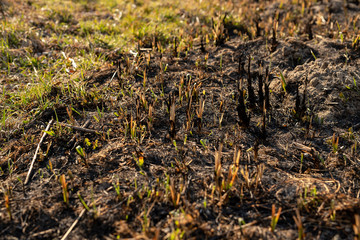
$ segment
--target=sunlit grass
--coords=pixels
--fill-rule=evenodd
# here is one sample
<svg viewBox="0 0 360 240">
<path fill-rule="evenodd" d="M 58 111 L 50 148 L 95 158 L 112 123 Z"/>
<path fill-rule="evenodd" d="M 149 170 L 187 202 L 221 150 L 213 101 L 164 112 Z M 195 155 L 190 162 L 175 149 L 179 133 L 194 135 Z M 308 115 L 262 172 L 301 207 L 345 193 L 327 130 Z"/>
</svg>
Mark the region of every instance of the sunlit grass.
<svg viewBox="0 0 360 240">
<path fill-rule="evenodd" d="M 53 100 L 44 99 L 53 84 L 61 85 L 74 80 L 83 81 L 81 77 L 73 77 L 77 75 L 83 76 L 86 72 L 98 70 L 105 66 L 110 66 L 112 62 L 105 59 L 105 55 L 112 51 L 123 52 L 136 51 L 139 46 L 165 49 L 174 47 L 174 39 L 177 38 L 179 51 L 187 51 L 200 43 L 200 38 L 205 37 L 207 44 L 217 44 L 227 39 L 216 39 L 224 33 L 220 26 L 224 24 L 230 27 L 232 34 L 239 34 L 243 40 L 252 39 L 257 35 L 254 20 L 259 11 L 263 11 L 267 6 L 263 3 L 258 3 L 256 10 L 252 1 L 212 1 L 192 0 L 182 1 L 178 0 L 162 1 L 142 0 L 138 1 L 102 0 L 78 0 L 66 1 L 54 0 L 50 1 L 38 0 L 20 10 L 21 2 L 16 1 L 7 8 L 7 19 L 0 19 L 0 71 L 2 84 L 10 87 L 2 95 L 8 94 L 13 101 L 0 101 L 0 107 L 5 107 L 20 114 L 31 115 L 33 111 L 29 111 L 29 106 L 37 108 L 44 102 Z M 288 5 L 293 5 L 298 10 L 292 15 L 287 16 L 281 21 L 289 21 L 289 29 L 285 28 L 279 29 L 278 39 L 291 32 L 292 36 L 297 33 L 292 26 L 290 20 L 301 13 L 301 6 L 292 1 L 281 4 L 280 10 Z M 274 22 L 270 19 L 264 19 L 260 26 L 263 30 L 263 35 L 269 37 Z M 152 46 L 155 36 L 157 40 L 157 46 Z M 72 67 L 72 61 L 76 63 L 77 67 Z"/>
</svg>

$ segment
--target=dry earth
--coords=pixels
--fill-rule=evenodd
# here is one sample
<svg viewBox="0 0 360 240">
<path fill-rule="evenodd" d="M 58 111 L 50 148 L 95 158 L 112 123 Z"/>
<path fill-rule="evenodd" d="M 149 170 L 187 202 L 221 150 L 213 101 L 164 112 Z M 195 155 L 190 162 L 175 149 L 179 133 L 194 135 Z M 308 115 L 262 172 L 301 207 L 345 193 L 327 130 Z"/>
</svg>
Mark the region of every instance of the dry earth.
<svg viewBox="0 0 360 240">
<path fill-rule="evenodd" d="M 265 30 L 260 28 L 259 36 L 247 41 L 228 30 L 227 40 L 218 46 L 208 44 L 202 49 L 200 42 L 187 52 L 144 50 L 139 54 L 111 52 L 108 59 L 109 65 L 85 74 L 83 88 L 87 94 L 85 99 L 74 103 L 60 85 L 70 85 L 65 80 L 53 86 L 47 97 L 51 99 L 59 98 L 63 101 L 42 112 L 33 120 L 21 127 L 2 134 L 0 162 L 2 170 L 0 178 L 4 196 L 0 200 L 0 239 L 53 239 L 62 237 L 82 212 L 81 218 L 69 235 L 69 239 L 113 239 L 117 238 L 152 239 L 300 239 L 302 230 L 304 239 L 353 239 L 360 236 L 360 163 L 357 146 L 360 127 L 360 49 L 346 34 L 353 25 L 359 29 L 360 2 L 349 2 L 345 9 L 342 1 L 318 1 L 306 9 L 313 19 L 304 18 L 296 22 L 304 27 L 303 32 L 294 37 L 281 36 L 288 26 L 279 19 L 276 38 L 272 35 L 263 36 Z M 51 127 L 54 135 L 44 138 L 29 184 L 23 183 L 43 131 L 51 119 L 55 120 Z M 293 6 L 287 3 L 279 10 L 279 3 L 269 4 L 259 17 L 266 19 L 278 14 L 281 20 Z M 259 91 L 259 78 L 266 80 L 266 68 L 269 68 L 268 82 L 270 106 L 263 107 Z M 272 205 L 281 210 L 275 231 L 271 231 Z M 251 118 L 248 126 L 241 117 L 240 103 L 243 92 L 245 97 L 246 115 Z M 249 96 L 249 68 L 255 99 Z M 175 130 L 171 130 L 171 110 L 175 108 Z M 84 126 L 98 133 L 75 129 L 70 126 Z M 84 149 L 86 156 L 81 158 L 76 150 L 79 145 Z M 344 27 L 342 41 L 335 22 Z M 89 209 L 85 211 L 79 196 L 87 203 Z M 73 106 L 80 113 L 71 112 L 67 106 Z M 64 195 L 68 194 L 68 202 L 64 204 Z M 306 30 L 309 20 L 313 29 Z M 61 182 L 64 175 L 66 190 Z M 234 156 L 239 153 L 239 162 Z M 144 84 L 144 70 L 147 77 Z"/>
</svg>

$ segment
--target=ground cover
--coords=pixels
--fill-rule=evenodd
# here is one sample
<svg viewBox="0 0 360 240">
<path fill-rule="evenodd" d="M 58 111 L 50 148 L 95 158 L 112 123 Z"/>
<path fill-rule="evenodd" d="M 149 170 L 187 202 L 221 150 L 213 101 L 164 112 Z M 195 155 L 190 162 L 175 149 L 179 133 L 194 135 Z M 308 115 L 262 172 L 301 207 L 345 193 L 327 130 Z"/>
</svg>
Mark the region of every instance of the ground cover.
<svg viewBox="0 0 360 240">
<path fill-rule="evenodd" d="M 39 1 L 1 1 L 0 66 L 1 95 L 0 100 L 0 239 L 48 239 L 67 237 L 71 239 L 297 239 L 360 239 L 360 202 L 358 142 L 360 125 L 360 69 L 360 3 L 356 1 L 119 1 L 103 0 Z"/>
</svg>

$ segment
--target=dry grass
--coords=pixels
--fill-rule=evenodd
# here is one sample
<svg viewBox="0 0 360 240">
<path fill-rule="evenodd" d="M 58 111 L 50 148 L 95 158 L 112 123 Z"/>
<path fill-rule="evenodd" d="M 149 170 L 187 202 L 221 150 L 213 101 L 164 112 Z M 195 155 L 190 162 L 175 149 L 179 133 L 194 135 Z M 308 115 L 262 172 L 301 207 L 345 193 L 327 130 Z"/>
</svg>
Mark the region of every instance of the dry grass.
<svg viewBox="0 0 360 240">
<path fill-rule="evenodd" d="M 357 2 L 313 1 L 128 1 L 103 0 L 39 1 L 16 1 L 0 4 L 2 12 L 0 38 L 0 111 L 0 237 L 35 239 L 41 238 L 96 239 L 134 238 L 141 239 L 305 239 L 337 237 L 344 239 L 359 239 L 360 206 L 358 142 L 360 94 L 358 90 L 360 57 L 359 52 L 360 7 Z M 34 170 L 28 171 L 34 157 Z"/>
</svg>

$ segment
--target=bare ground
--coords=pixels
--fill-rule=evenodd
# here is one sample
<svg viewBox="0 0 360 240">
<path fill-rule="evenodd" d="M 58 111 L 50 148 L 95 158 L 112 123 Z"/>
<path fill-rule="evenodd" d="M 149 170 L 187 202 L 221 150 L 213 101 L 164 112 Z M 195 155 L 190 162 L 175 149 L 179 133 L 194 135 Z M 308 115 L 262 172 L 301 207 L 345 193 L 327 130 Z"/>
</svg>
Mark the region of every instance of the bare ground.
<svg viewBox="0 0 360 240">
<path fill-rule="evenodd" d="M 306 239 L 355 239 L 354 231 L 359 231 L 360 223 L 356 221 L 360 214 L 359 160 L 357 147 L 360 124 L 360 91 L 355 83 L 360 81 L 360 50 L 349 40 L 342 41 L 326 34 L 337 31 L 325 31 L 326 23 L 313 26 L 313 39 L 305 30 L 303 37 L 289 37 L 273 40 L 271 36 L 261 36 L 245 41 L 240 37 L 229 34 L 228 40 L 218 46 L 207 46 L 203 52 L 200 43 L 187 53 L 174 53 L 174 49 L 161 53 L 146 49 L 136 56 L 128 53 L 109 53 L 109 65 L 84 75 L 85 98 L 73 103 L 68 93 L 55 84 L 47 97 L 63 101 L 44 111 L 22 128 L 14 129 L 3 135 L 0 165 L 4 173 L 0 176 L 5 198 L 0 199 L 0 239 L 45 239 L 62 237 L 85 208 L 79 199 L 79 194 L 89 207 L 70 234 L 69 239 L 161 238 L 210 239 L 297 239 L 302 228 Z M 47 136 L 41 147 L 29 185 L 22 185 L 43 130 L 51 119 L 57 119 L 52 128 L 55 136 Z M 259 91 L 259 75 L 265 82 L 267 66 L 269 70 L 270 105 L 264 110 Z M 310 7 L 315 19 L 327 9 L 343 2 L 315 3 Z M 239 95 L 246 92 L 246 114 L 251 119 L 247 127 L 239 115 Z M 272 205 L 281 212 L 275 231 L 271 231 Z M 360 6 L 349 2 L 348 13 L 350 18 L 359 14 Z M 171 130 L 170 117 L 173 95 L 175 100 L 175 130 Z M 332 17 L 341 23 L 345 21 L 343 10 L 334 11 Z M 215 158 L 222 145 L 220 171 L 216 175 Z M 64 187 L 59 180 L 63 174 L 67 185 L 68 202 L 64 203 Z M 83 126 L 87 121 L 86 128 L 98 131 L 93 133 L 77 130 L 67 126 Z M 255 100 L 249 99 L 249 68 Z M 86 156 L 81 158 L 75 149 L 78 145 L 84 149 Z M 274 15 L 271 4 L 261 18 Z M 238 151 L 240 155 L 239 163 L 233 160 Z M 67 106 L 72 106 L 80 112 L 71 112 Z M 144 84 L 144 70 L 147 77 Z M 282 85 L 281 73 L 285 81 Z"/>
</svg>

